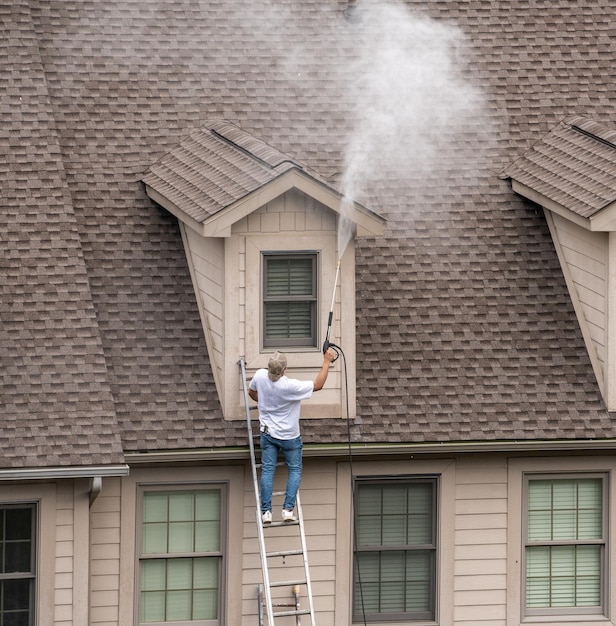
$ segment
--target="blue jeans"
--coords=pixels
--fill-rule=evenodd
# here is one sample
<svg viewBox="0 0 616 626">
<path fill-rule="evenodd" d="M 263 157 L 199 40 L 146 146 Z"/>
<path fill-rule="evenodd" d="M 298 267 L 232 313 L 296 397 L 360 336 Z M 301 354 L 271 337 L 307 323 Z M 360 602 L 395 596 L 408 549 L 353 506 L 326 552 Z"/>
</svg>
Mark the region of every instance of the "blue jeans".
<svg viewBox="0 0 616 626">
<path fill-rule="evenodd" d="M 261 433 L 260 439 L 261 451 L 261 512 L 270 511 L 272 507 L 271 503 L 274 478 L 279 451 L 283 451 L 288 471 L 288 475 L 285 498 L 283 508 L 289 510 L 294 510 L 296 498 L 300 483 L 302 471 L 302 449 L 303 445 L 300 437 L 288 440 L 276 439 L 265 433 Z"/>
</svg>

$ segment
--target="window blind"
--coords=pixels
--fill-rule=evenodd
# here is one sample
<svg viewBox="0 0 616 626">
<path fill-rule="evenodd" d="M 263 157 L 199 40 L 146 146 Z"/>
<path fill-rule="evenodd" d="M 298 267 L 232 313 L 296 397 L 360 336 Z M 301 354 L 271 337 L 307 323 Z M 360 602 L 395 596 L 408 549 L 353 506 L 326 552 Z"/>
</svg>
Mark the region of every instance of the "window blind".
<svg viewBox="0 0 616 626">
<path fill-rule="evenodd" d="M 316 345 L 316 255 L 280 255 L 265 255 L 264 296 L 264 347 L 283 347 L 287 345 Z"/>
<path fill-rule="evenodd" d="M 357 619 L 365 612 L 370 621 L 389 619 L 431 619 L 434 613 L 436 548 L 435 541 L 435 480 L 406 483 L 395 481 L 390 484 L 359 484 L 356 504 L 358 549 L 354 599 L 354 612 Z"/>
</svg>

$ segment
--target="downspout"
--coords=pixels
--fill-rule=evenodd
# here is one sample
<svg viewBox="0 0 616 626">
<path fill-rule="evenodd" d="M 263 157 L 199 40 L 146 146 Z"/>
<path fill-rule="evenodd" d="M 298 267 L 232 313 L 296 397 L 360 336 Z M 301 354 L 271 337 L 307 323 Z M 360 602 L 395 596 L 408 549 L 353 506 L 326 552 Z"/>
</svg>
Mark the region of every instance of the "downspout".
<svg viewBox="0 0 616 626">
<path fill-rule="evenodd" d="M 102 476 L 94 476 L 91 480 L 91 484 L 89 492 L 89 507 L 91 508 L 94 502 L 101 492 L 102 490 Z"/>
</svg>

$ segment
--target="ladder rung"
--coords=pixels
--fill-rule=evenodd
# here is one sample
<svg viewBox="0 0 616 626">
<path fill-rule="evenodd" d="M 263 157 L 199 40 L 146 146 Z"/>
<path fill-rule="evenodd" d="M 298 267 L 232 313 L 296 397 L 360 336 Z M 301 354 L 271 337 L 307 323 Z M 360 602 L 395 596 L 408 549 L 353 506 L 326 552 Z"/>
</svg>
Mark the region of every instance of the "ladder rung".
<svg viewBox="0 0 616 626">
<path fill-rule="evenodd" d="M 270 552 L 266 555 L 268 558 L 273 557 L 281 557 L 301 555 L 303 554 L 303 550 L 299 549 L 295 549 L 297 550 L 291 550 L 274 552 Z"/>
<path fill-rule="evenodd" d="M 308 582 L 305 580 L 293 580 L 289 581 L 284 581 L 270 582 L 270 587 L 278 587 L 289 586 L 300 585 L 304 585 Z"/>
<path fill-rule="evenodd" d="M 275 618 L 280 617 L 305 615 L 310 614 L 310 609 L 300 609 L 300 610 L 273 612 L 273 617 Z"/>
<path fill-rule="evenodd" d="M 276 463 L 276 467 L 281 467 L 286 465 L 287 464 L 283 461 Z M 255 467 L 258 469 L 262 469 L 262 463 L 255 463 Z M 271 495 L 285 495 L 286 492 L 276 492 Z"/>
<path fill-rule="evenodd" d="M 299 521 L 295 520 L 297 521 L 278 521 L 265 524 L 261 524 L 264 529 L 270 528 L 283 527 L 291 527 L 295 525 L 299 525 Z"/>
</svg>

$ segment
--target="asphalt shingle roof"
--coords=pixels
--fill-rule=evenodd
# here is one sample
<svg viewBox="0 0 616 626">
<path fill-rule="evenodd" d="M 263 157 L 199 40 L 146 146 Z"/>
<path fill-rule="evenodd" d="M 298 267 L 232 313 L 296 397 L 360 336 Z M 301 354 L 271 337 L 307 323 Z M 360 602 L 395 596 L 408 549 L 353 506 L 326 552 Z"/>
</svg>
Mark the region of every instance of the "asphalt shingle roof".
<svg viewBox="0 0 616 626">
<path fill-rule="evenodd" d="M 2 344 L 0 466 L 119 462 L 124 451 L 245 446 L 244 424 L 223 421 L 177 221 L 147 198 L 141 179 L 152 166 L 211 119 L 225 119 L 337 186 L 345 167 L 345 150 L 354 127 L 389 114 L 386 104 L 362 119 L 356 107 L 363 94 L 356 87 L 364 51 L 373 56 L 390 38 L 369 18 L 350 25 L 342 14 L 347 2 L 283 0 L 262 3 L 179 0 L 157 4 L 150 1 L 18 0 L 0 6 L 2 224 L 0 232 L 4 273 L 0 320 Z M 533 205 L 516 196 L 498 173 L 568 116 L 581 116 L 610 130 L 616 80 L 613 28 L 616 6 L 612 0 L 487 2 L 405 2 L 410 15 L 458 27 L 467 37 L 455 56 L 459 74 L 483 94 L 483 107 L 456 127 L 434 125 L 436 110 L 408 132 L 440 141 L 431 160 L 411 149 L 393 162 L 382 157 L 395 153 L 395 136 L 381 136 L 382 145 L 369 155 L 364 204 L 388 219 L 383 237 L 359 240 L 356 261 L 358 410 L 352 437 L 363 442 L 442 441 L 615 438 L 616 426 L 604 408 L 544 218 Z M 345 441 L 345 421 L 306 420 L 303 430 L 306 443 Z"/>
</svg>

